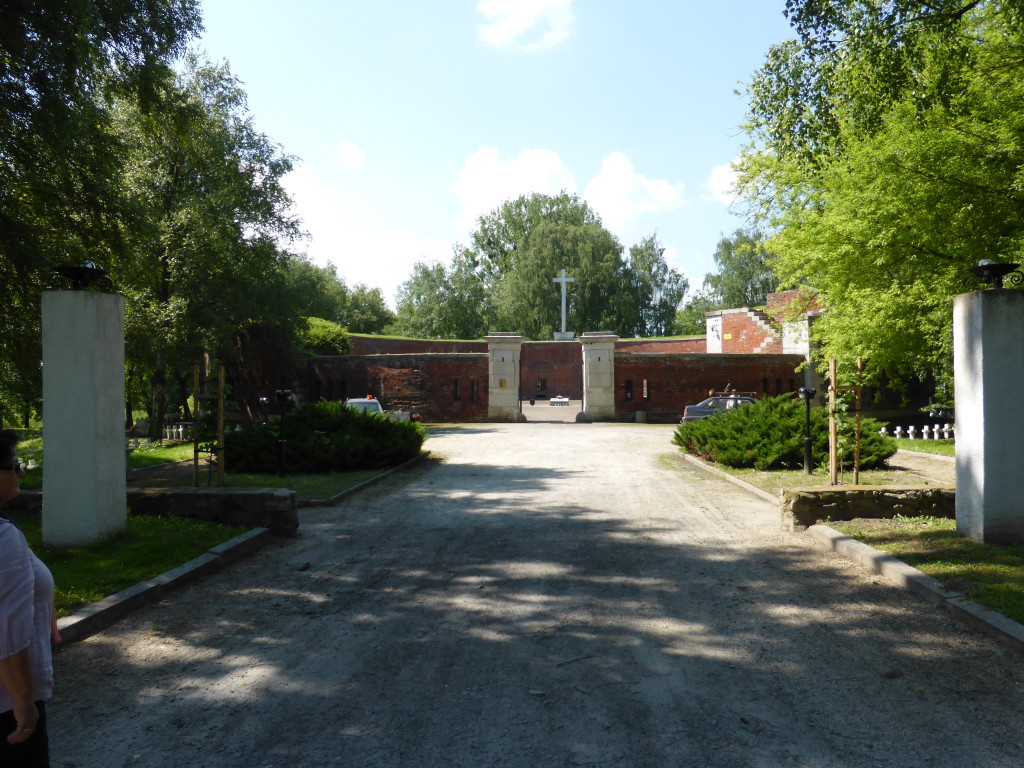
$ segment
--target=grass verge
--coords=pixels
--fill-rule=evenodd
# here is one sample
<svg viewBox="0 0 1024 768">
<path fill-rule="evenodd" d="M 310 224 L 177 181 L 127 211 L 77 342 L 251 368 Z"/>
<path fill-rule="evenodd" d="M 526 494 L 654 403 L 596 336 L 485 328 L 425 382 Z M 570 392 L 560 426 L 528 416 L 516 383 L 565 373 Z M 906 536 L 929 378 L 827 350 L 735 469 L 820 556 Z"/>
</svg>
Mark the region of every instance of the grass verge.
<svg viewBox="0 0 1024 768">
<path fill-rule="evenodd" d="M 899 449 L 902 450 L 948 456 L 955 456 L 955 440 L 912 440 L 905 438 L 897 438 L 896 442 Z"/>
<path fill-rule="evenodd" d="M 278 475 L 226 473 L 225 480 L 228 487 L 251 487 L 284 488 L 296 491 L 299 501 L 309 500 L 328 499 L 379 475 L 386 470 L 364 470 L 360 471 L 311 475 L 289 475 L 282 477 Z"/>
<path fill-rule="evenodd" d="M 39 515 L 12 512 L 9 516 L 20 526 L 34 552 L 52 571 L 56 585 L 56 599 L 58 616 L 67 615 L 84 604 L 97 601 L 128 587 L 177 567 L 201 554 L 211 547 L 233 538 L 248 529 L 241 526 L 227 526 L 183 518 L 165 518 L 128 514 L 126 533 L 90 547 L 62 549 L 44 547 L 41 538 L 41 519 Z"/>
<path fill-rule="evenodd" d="M 781 494 L 782 488 L 829 486 L 828 469 L 815 469 L 813 474 L 808 475 L 802 470 L 786 470 L 764 471 L 752 469 L 737 469 L 716 465 L 716 467 L 738 478 L 772 494 Z M 940 485 L 921 476 L 905 470 L 887 468 L 880 470 L 867 470 L 860 473 L 860 484 L 865 486 L 876 485 L 906 486 Z M 853 485 L 853 471 L 844 471 L 840 476 L 840 485 Z"/>
<path fill-rule="evenodd" d="M 958 534 L 954 520 L 929 517 L 897 518 L 890 520 L 858 520 L 828 523 L 830 527 L 861 542 L 892 555 L 938 580 L 949 589 L 963 593 L 971 600 L 997 611 L 1018 622 L 1024 623 L 1024 545 L 994 545 L 977 543 Z"/>
</svg>

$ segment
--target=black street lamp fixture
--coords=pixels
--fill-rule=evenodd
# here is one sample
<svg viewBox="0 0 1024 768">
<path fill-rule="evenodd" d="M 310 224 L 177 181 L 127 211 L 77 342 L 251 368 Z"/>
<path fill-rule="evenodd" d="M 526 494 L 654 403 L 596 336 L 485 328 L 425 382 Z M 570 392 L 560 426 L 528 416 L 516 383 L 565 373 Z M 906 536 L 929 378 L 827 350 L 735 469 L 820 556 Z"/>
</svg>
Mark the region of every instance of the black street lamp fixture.
<svg viewBox="0 0 1024 768">
<path fill-rule="evenodd" d="M 86 290 L 92 286 L 92 284 L 107 276 L 107 272 L 90 260 L 80 265 L 74 266 L 63 266 L 53 269 L 57 274 L 71 281 L 73 290 Z"/>
<path fill-rule="evenodd" d="M 816 396 L 817 392 L 815 388 L 801 387 L 798 391 L 799 397 L 805 401 L 806 407 L 805 433 L 804 442 L 804 466 L 805 474 L 809 475 L 812 474 L 812 444 L 810 426 L 810 411 L 812 399 Z"/>
<path fill-rule="evenodd" d="M 986 259 L 981 259 L 977 266 L 970 268 L 969 272 L 988 283 L 990 288 L 1002 289 L 1004 278 L 1014 285 L 1020 285 L 1024 280 L 1024 275 L 1018 271 L 1020 264 L 1007 264 L 999 263 Z"/>
</svg>

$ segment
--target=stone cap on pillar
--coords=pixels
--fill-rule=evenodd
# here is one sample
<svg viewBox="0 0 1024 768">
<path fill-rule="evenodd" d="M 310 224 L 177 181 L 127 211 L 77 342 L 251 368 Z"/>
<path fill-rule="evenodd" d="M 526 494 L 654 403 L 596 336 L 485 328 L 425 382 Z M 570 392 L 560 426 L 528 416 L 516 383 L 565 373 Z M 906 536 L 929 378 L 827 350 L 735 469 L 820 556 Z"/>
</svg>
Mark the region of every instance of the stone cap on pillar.
<svg viewBox="0 0 1024 768">
<path fill-rule="evenodd" d="M 512 344 L 517 343 L 521 343 L 525 341 L 525 337 L 517 333 L 494 332 L 488 335 L 483 339 L 491 344 L 500 343 Z"/>
<path fill-rule="evenodd" d="M 613 343 L 619 340 L 620 337 L 614 333 L 609 331 L 598 331 L 596 332 L 585 332 L 578 337 L 579 341 L 585 344 L 602 342 Z"/>
</svg>

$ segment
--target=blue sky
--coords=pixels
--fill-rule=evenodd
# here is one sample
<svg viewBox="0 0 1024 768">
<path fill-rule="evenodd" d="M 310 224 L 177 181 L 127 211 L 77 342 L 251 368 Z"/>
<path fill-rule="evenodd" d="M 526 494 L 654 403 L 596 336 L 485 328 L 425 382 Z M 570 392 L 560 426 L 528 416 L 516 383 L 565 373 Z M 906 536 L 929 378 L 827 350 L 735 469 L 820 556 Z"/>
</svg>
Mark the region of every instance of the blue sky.
<svg viewBox="0 0 1024 768">
<path fill-rule="evenodd" d="M 285 181 L 310 237 L 302 248 L 317 263 L 333 262 L 347 283 L 380 287 L 390 303 L 416 261 L 449 261 L 453 243 L 468 242 L 476 217 L 523 193 L 571 191 L 588 201 L 626 248 L 656 232 L 670 264 L 696 283 L 713 268 L 712 254 L 719 238 L 745 223 L 728 205 L 729 165 L 743 147 L 744 96 L 736 94 L 760 64 L 769 46 L 791 36 L 780 0 L 397 0 L 382 2 L 339 0 L 203 0 L 205 32 L 199 46 L 213 60 L 226 60 L 244 84 L 255 126 L 300 160 Z"/>
</svg>

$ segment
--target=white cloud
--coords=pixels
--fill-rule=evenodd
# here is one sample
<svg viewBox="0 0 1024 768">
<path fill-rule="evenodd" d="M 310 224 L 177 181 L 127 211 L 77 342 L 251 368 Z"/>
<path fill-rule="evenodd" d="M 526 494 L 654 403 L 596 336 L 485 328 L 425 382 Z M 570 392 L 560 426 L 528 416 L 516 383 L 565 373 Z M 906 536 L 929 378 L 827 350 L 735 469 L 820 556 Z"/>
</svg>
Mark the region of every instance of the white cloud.
<svg viewBox="0 0 1024 768">
<path fill-rule="evenodd" d="M 604 224 L 614 233 L 621 234 L 627 222 L 640 214 L 668 211 L 683 204 L 683 184 L 660 179 L 650 179 L 636 171 L 630 160 L 620 152 L 614 152 L 604 158 L 599 174 L 587 185 L 583 197 L 601 217 Z"/>
<path fill-rule="evenodd" d="M 735 188 L 738 174 L 732 163 L 716 166 L 712 169 L 706 184 L 709 194 L 703 196 L 706 200 L 719 203 L 726 206 L 730 206 L 738 199 Z"/>
<path fill-rule="evenodd" d="M 573 20 L 572 5 L 573 0 L 479 0 L 476 10 L 486 18 L 487 22 L 479 27 L 480 38 L 486 43 L 495 47 L 518 47 L 529 52 L 553 46 L 569 36 Z"/>
<path fill-rule="evenodd" d="M 550 150 L 525 149 L 517 156 L 502 161 L 496 148 L 481 147 L 478 151 L 467 157 L 454 182 L 449 187 L 459 199 L 462 213 L 456 223 L 460 230 L 468 232 L 474 230 L 478 216 L 491 212 L 507 200 L 535 192 L 543 194 L 557 195 L 564 190 L 574 192 L 576 185 L 573 175 L 563 166 L 558 154 Z"/>
<path fill-rule="evenodd" d="M 342 165 L 349 168 L 360 168 L 364 165 L 365 155 L 363 150 L 351 142 L 346 140 L 341 140 L 338 145 L 338 157 Z"/>
<path fill-rule="evenodd" d="M 361 200 L 357 191 L 340 189 L 323 181 L 308 166 L 300 166 L 285 177 L 283 184 L 295 202 L 295 209 L 311 237 L 305 251 L 316 264 L 334 263 L 339 275 L 350 286 L 360 283 L 379 288 L 393 308 L 396 288 L 411 275 L 413 266 L 418 261 L 449 261 L 451 254 L 451 241 L 420 236 L 407 227 L 385 219 Z"/>
</svg>

